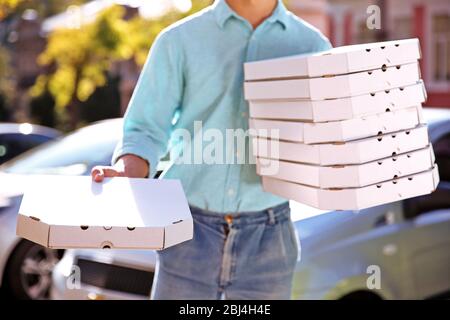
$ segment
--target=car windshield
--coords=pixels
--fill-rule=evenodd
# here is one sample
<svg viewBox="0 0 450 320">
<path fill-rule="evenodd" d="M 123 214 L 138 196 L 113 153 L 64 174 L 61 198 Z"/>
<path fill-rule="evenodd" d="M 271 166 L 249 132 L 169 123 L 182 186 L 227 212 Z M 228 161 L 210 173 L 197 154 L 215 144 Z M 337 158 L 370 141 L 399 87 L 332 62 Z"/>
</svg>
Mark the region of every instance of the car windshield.
<svg viewBox="0 0 450 320">
<path fill-rule="evenodd" d="M 120 130 L 117 126 L 95 125 L 77 131 L 65 137 L 43 145 L 14 159 L 0 167 L 0 171 L 16 174 L 50 174 L 73 175 L 84 175 L 89 174 L 91 168 L 97 165 L 108 165 L 110 161 L 115 146 L 119 138 Z"/>
</svg>

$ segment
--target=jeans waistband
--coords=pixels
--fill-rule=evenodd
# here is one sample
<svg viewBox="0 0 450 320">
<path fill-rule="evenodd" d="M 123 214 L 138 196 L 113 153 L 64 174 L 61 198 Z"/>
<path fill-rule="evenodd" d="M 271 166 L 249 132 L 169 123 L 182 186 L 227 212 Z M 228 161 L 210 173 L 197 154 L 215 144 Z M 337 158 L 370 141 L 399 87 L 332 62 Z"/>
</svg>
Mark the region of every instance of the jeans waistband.
<svg viewBox="0 0 450 320">
<path fill-rule="evenodd" d="M 219 213 L 210 211 L 193 206 L 190 206 L 191 212 L 194 219 L 198 219 L 210 223 L 222 224 L 226 223 L 235 225 L 244 224 L 250 224 L 267 223 L 275 224 L 276 222 L 280 222 L 290 218 L 290 210 L 289 203 L 288 202 L 260 211 L 256 211 L 232 213 Z"/>
</svg>

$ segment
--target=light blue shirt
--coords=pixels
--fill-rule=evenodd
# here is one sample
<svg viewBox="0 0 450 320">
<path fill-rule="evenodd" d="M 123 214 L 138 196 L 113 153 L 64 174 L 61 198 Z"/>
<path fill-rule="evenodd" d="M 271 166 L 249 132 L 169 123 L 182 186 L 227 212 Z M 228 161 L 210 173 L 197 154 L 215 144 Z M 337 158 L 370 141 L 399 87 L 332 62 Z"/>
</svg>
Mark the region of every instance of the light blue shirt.
<svg viewBox="0 0 450 320">
<path fill-rule="evenodd" d="M 179 147 L 181 139 L 173 134 L 178 129 L 185 129 L 196 139 L 202 139 L 198 130 L 194 130 L 194 121 L 202 121 L 203 133 L 211 129 L 226 136 L 226 129 L 248 129 L 248 103 L 244 100 L 243 87 L 244 75 L 243 66 L 245 62 L 324 50 L 331 48 L 329 41 L 316 29 L 287 10 L 280 0 L 271 16 L 255 29 L 244 19 L 235 13 L 224 0 L 218 0 L 210 7 L 169 27 L 160 34 L 153 45 L 124 118 L 124 131 L 113 157 L 113 164 L 121 155 L 134 154 L 145 159 L 150 163 L 152 177 L 160 160 L 172 148 Z M 198 164 L 174 163 L 164 172 L 164 178 L 181 180 L 189 203 L 200 208 L 221 213 L 231 213 L 262 210 L 282 203 L 286 200 L 263 191 L 260 178 L 256 173 L 256 166 L 248 164 Z M 223 148 L 224 157 L 232 159 L 240 155 L 236 153 L 230 154 L 230 148 Z M 203 137 L 203 147 L 207 147 L 213 140 L 208 141 Z"/>
</svg>

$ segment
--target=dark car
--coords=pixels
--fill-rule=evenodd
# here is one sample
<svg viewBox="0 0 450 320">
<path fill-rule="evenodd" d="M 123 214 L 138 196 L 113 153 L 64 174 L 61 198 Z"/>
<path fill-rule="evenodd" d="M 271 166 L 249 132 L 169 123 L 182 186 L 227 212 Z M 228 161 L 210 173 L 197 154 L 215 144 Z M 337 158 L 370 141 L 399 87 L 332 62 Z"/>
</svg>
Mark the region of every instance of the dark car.
<svg viewBox="0 0 450 320">
<path fill-rule="evenodd" d="M 60 136 L 60 132 L 54 129 L 42 126 L 25 123 L 20 124 L 10 123 L 0 123 L 0 164 L 1 164 L 33 148 L 56 138 Z"/>
</svg>

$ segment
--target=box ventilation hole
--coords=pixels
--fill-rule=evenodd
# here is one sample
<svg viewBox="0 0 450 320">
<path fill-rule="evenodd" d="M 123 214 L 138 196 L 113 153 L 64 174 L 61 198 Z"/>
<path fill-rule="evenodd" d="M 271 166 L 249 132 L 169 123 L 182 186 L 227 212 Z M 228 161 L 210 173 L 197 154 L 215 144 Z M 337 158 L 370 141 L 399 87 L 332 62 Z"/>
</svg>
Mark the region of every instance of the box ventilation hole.
<svg viewBox="0 0 450 320">
<path fill-rule="evenodd" d="M 32 216 L 30 216 L 31 219 L 39 222 L 41 220 L 39 218 Z"/>
<path fill-rule="evenodd" d="M 383 64 L 381 68 L 382 71 L 385 72 L 387 71 L 387 65 L 385 64 Z"/>
<path fill-rule="evenodd" d="M 101 244 L 101 248 L 104 249 L 111 249 L 113 246 L 111 242 L 106 242 L 108 241 L 104 242 Z"/>
<path fill-rule="evenodd" d="M 80 226 L 81 229 L 85 231 L 86 230 L 88 230 L 89 226 L 81 225 L 83 226 Z"/>
<path fill-rule="evenodd" d="M 380 137 L 376 140 L 381 141 L 382 141 L 382 136 L 383 132 L 381 131 L 379 131 L 377 135 Z"/>
<path fill-rule="evenodd" d="M 136 230 L 135 229 L 135 227 L 127 227 L 127 230 L 132 231 Z"/>
</svg>

